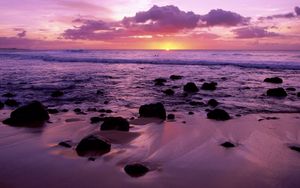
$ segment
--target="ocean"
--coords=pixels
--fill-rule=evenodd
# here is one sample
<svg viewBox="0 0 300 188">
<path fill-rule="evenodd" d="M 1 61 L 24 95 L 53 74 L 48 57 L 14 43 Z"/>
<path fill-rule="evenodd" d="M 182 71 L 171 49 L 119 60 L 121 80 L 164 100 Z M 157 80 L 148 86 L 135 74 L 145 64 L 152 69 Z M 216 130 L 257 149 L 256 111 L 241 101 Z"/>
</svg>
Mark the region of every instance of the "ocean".
<svg viewBox="0 0 300 188">
<path fill-rule="evenodd" d="M 185 112 L 194 111 L 205 114 L 210 108 L 207 104 L 208 100 L 213 98 L 220 102 L 220 107 L 230 112 L 233 116 L 243 114 L 266 112 L 300 112 L 300 101 L 296 93 L 300 91 L 300 51 L 200 51 L 194 50 L 184 51 L 126 50 L 64 50 L 46 51 L 16 50 L 0 50 L 1 95 L 8 92 L 16 94 L 15 99 L 22 104 L 34 100 L 39 100 L 51 108 L 65 109 L 80 108 L 84 110 L 91 108 L 102 108 L 106 106 L 116 112 L 120 112 L 130 115 L 136 115 L 136 110 L 140 105 L 150 102 L 163 102 L 168 110 Z M 188 82 L 195 82 L 199 89 L 203 83 L 213 81 L 218 83 L 217 90 L 213 91 L 200 90 L 198 93 L 187 95 L 183 92 L 183 85 Z M 295 88 L 296 91 L 287 90 L 288 96 L 282 99 L 267 97 L 266 93 L 267 89 L 276 87 Z M 265 78 L 279 76 L 284 80 L 283 84 L 274 84 L 262 82 Z M 164 78 L 168 80 L 164 86 L 155 86 L 153 80 L 157 78 Z M 51 93 L 56 90 L 61 90 L 66 94 L 60 98 L 51 98 Z M 168 78 L 173 74 L 184 76 L 181 80 L 172 81 Z M 162 92 L 167 89 L 173 89 L 175 92 L 174 96 L 167 96 Z M 5 101 L 6 97 L 0 97 L 0 101 Z"/>
</svg>

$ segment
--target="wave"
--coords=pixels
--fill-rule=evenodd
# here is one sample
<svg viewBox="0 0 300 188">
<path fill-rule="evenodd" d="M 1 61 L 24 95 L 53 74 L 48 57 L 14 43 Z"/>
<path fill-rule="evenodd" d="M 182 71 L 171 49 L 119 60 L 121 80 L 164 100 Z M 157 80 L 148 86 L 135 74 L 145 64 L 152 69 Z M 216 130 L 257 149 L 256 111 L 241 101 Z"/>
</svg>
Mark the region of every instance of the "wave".
<svg viewBox="0 0 300 188">
<path fill-rule="evenodd" d="M 0 57 L 5 58 L 17 59 L 22 60 L 41 60 L 47 62 L 75 63 L 98 63 L 121 64 L 154 64 L 187 65 L 195 65 L 216 66 L 220 65 L 227 66 L 234 66 L 244 68 L 272 69 L 279 69 L 284 70 L 282 69 L 295 70 L 300 70 L 300 63 L 292 62 L 267 61 L 238 61 L 240 62 L 234 61 L 219 61 L 203 60 L 199 59 L 195 60 L 173 59 L 130 59 L 110 58 L 112 59 L 106 58 L 101 58 L 79 57 L 60 57 L 52 56 L 48 54 L 37 55 L 16 53 L 12 54 L 13 53 L 0 53 Z M 84 52 L 83 50 L 78 53 Z"/>
</svg>

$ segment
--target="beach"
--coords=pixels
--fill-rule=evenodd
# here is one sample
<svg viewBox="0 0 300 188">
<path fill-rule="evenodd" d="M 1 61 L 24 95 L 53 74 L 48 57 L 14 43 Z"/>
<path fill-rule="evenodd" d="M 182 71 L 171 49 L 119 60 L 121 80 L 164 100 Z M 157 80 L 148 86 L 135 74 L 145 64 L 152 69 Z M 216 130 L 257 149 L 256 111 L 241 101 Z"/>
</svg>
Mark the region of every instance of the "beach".
<svg viewBox="0 0 300 188">
<path fill-rule="evenodd" d="M 300 86 L 299 81 L 300 69 L 299 52 L 289 51 L 272 52 L 248 51 L 87 51 L 1 51 L 1 70 L 0 101 L 15 100 L 16 105 L 5 104 L 0 111 L 0 188 L 29 187 L 167 187 L 300 187 L 300 153 L 291 147 L 300 148 Z M 42 126 L 35 128 L 25 126 L 17 127 L 8 125 L 2 122 L 10 117 L 12 111 L 35 100 L 40 101 L 49 112 L 49 119 Z M 110 151 L 102 155 L 90 157 L 77 155 L 76 148 L 82 139 L 92 134 L 112 144 Z M 141 117 L 140 107 L 144 104 L 162 103 L 167 115 L 173 114 L 174 118 Z M 107 130 L 99 130 L 105 117 L 122 117 L 129 122 L 129 131 Z M 131 177 L 124 170 L 125 166 L 134 163 L 144 164 L 150 171 L 140 177 Z M 231 117 L 223 121 L 208 118 L 208 113 L 216 109 L 225 110 Z M 281 88 L 286 92 L 286 96 L 270 96 L 268 89 Z M 272 83 L 264 79 L 279 77 L 282 83 Z M 198 90 L 191 92 L 191 88 L 184 88 L 190 82 L 194 83 Z M 222 147 L 224 142 L 231 142 L 235 147 Z M 68 142 L 71 147 L 65 147 L 58 144 L 63 141 Z M 98 117 L 99 121 L 93 123 L 91 117 Z M 205 83 L 214 87 L 203 87 Z M 212 103 L 210 99 L 215 99 L 217 104 Z"/>
</svg>

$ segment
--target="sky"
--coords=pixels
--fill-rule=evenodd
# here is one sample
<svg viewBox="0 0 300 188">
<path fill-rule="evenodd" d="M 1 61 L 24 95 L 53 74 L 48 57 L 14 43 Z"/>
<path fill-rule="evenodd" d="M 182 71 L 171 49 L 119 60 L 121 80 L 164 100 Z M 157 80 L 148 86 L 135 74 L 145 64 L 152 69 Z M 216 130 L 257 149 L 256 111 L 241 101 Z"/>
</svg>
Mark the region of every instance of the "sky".
<svg viewBox="0 0 300 188">
<path fill-rule="evenodd" d="M 208 1 L 198 0 L 122 0 L 0 0 L 0 48 L 45 49 L 163 49 L 167 50 L 178 49 L 211 49 L 230 50 L 234 49 L 241 50 L 247 49 L 256 50 L 300 50 L 300 0 L 212 0 Z"/>
</svg>

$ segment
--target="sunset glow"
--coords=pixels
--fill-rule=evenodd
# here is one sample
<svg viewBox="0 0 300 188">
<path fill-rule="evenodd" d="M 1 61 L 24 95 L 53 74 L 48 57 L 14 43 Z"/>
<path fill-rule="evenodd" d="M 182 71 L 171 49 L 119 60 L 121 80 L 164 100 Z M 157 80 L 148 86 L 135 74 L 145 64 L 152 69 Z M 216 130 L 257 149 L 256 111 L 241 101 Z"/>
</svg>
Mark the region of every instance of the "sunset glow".
<svg viewBox="0 0 300 188">
<path fill-rule="evenodd" d="M 272 1 L 271 5 L 267 0 L 254 1 L 246 0 L 241 3 L 236 0 L 222 1 L 215 0 L 203 3 L 193 0 L 183 2 L 166 0 L 162 1 L 141 1 L 131 0 L 123 1 L 119 0 L 113 1 L 57 0 L 52 1 L 24 0 L 21 4 L 19 0 L 0 1 L 0 9 L 2 17 L 0 24 L 0 48 L 62 49 L 67 48 L 108 49 L 161 49 L 165 50 L 180 49 L 286 49 L 294 50 L 300 48 L 299 38 L 300 34 L 300 2 L 296 0 L 285 1 L 281 0 Z"/>
</svg>

